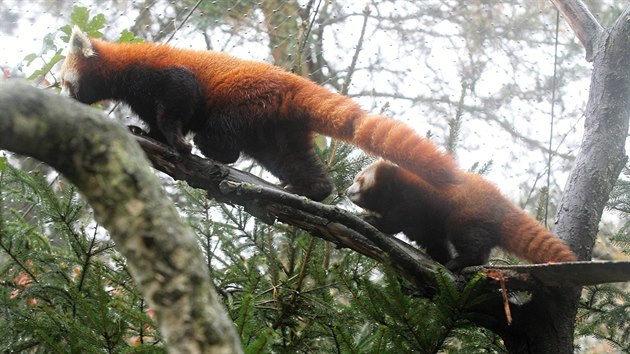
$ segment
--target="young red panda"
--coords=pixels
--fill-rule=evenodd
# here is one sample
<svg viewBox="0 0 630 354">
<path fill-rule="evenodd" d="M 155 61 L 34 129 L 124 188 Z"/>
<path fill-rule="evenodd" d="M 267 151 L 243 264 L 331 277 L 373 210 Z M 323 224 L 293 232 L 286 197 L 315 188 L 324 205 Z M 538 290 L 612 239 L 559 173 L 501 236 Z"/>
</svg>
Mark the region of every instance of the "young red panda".
<svg viewBox="0 0 630 354">
<path fill-rule="evenodd" d="M 497 246 L 533 263 L 562 262 L 576 261 L 576 256 L 566 244 L 547 230 L 532 217 L 505 198 L 493 184 L 476 174 L 460 171 L 458 176 L 459 182 L 451 185 L 437 186 L 389 162 L 380 160 L 368 166 L 359 173 L 346 193 L 352 202 L 376 214 L 365 217 L 367 221 L 383 232 L 392 234 L 402 232 L 410 239 L 423 246 L 432 258 L 454 271 L 468 266 L 488 263 L 491 249 Z M 452 244 L 457 254 L 454 258 L 450 256 L 448 241 Z"/>
<path fill-rule="evenodd" d="M 333 186 L 324 166 L 315 153 L 312 140 L 314 132 L 352 143 L 369 153 L 391 160 L 437 185 L 447 185 L 454 181 L 457 168 L 452 158 L 403 123 L 378 115 L 369 115 L 348 98 L 330 91 L 308 80 L 266 63 L 244 60 L 219 52 L 180 49 L 153 43 L 119 44 L 90 38 L 75 27 L 70 38 L 69 50 L 61 70 L 61 84 L 70 95 L 81 102 L 90 104 L 107 98 L 124 102 L 150 127 L 149 136 L 175 147 L 181 153 L 190 153 L 191 145 L 184 139 L 187 132 L 194 132 L 194 143 L 206 157 L 225 163 L 235 162 L 242 152 L 253 158 L 283 182 L 289 191 L 321 201 L 332 192 Z"/>
</svg>

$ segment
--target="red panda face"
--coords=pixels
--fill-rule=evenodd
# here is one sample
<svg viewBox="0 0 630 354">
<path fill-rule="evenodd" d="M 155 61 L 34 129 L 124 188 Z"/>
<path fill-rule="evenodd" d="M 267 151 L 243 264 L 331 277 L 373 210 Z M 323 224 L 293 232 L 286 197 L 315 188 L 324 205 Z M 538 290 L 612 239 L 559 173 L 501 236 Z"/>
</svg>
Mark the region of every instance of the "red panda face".
<svg viewBox="0 0 630 354">
<path fill-rule="evenodd" d="M 376 186 L 376 176 L 380 160 L 369 165 L 356 175 L 353 183 L 346 191 L 346 196 L 355 204 L 362 207 L 369 207 L 368 195 L 370 191 Z"/>
<path fill-rule="evenodd" d="M 76 99 L 79 87 L 79 75 L 77 71 L 71 69 L 67 70 L 62 69 L 61 78 L 61 83 L 62 93 Z M 64 66 L 67 61 L 64 62 Z"/>
<path fill-rule="evenodd" d="M 94 103 L 92 102 L 85 102 L 82 98 L 81 90 L 82 88 L 80 84 L 82 79 L 81 72 L 83 68 L 82 64 L 86 60 L 96 55 L 93 46 L 88 37 L 75 26 L 73 29 L 69 42 L 69 47 L 60 73 L 61 79 L 62 92 L 84 103 Z"/>
</svg>

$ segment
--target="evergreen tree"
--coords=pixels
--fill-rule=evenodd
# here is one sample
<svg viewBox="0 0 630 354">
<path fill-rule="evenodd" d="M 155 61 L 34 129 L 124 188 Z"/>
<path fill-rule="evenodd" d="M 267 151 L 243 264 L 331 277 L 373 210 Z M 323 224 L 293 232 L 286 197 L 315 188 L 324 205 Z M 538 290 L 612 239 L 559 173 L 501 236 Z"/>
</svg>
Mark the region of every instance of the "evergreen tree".
<svg viewBox="0 0 630 354">
<path fill-rule="evenodd" d="M 146 352 L 163 352 L 150 309 L 146 307 L 142 298 L 126 269 L 124 260 L 120 257 L 102 229 L 91 219 L 89 207 L 82 201 L 75 189 L 56 173 L 45 168 L 33 169 L 28 172 L 17 168 L 5 158 L 0 158 L 0 285 L 0 305 L 2 309 L 0 317 L 0 349 L 5 352 L 122 352 L 131 347 Z M 28 165 L 30 161 L 16 163 Z"/>
<path fill-rule="evenodd" d="M 625 353 L 630 351 L 630 293 L 627 284 L 604 284 L 586 288 L 582 296 L 580 310 L 578 314 L 578 325 L 576 329 L 577 333 L 584 338 L 594 337 L 605 341 L 615 348 Z M 615 187 L 608 202 L 608 208 L 616 213 L 619 219 L 623 221 L 621 226 L 611 240 L 617 246 L 626 254 L 630 253 L 630 183 L 628 179 L 630 172 L 627 166 Z"/>
</svg>

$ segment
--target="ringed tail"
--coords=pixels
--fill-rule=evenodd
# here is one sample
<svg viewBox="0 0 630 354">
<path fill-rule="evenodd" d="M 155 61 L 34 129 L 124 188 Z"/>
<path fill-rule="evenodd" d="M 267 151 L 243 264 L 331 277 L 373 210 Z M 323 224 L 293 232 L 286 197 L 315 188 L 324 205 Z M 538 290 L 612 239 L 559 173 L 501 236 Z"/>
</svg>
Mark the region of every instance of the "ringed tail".
<svg viewBox="0 0 630 354">
<path fill-rule="evenodd" d="M 339 94 L 333 93 L 318 85 L 312 84 L 297 90 L 294 97 L 299 106 L 308 107 L 307 113 L 311 122 L 311 129 L 324 135 L 339 139 L 357 146 L 369 154 L 381 157 L 392 162 L 412 172 L 437 187 L 449 185 L 460 181 L 460 172 L 454 159 L 451 155 L 443 151 L 429 140 L 422 137 L 410 127 L 404 123 L 381 115 L 374 115 L 368 114 L 349 98 Z"/>
<path fill-rule="evenodd" d="M 543 226 L 535 219 L 527 214 L 523 211 L 515 209 L 510 213 L 514 214 L 506 216 L 505 221 L 501 229 L 502 238 L 500 242 L 500 246 L 518 257 L 534 263 L 565 262 L 572 262 L 578 260 L 575 254 L 564 241 L 554 235 Z"/>
</svg>

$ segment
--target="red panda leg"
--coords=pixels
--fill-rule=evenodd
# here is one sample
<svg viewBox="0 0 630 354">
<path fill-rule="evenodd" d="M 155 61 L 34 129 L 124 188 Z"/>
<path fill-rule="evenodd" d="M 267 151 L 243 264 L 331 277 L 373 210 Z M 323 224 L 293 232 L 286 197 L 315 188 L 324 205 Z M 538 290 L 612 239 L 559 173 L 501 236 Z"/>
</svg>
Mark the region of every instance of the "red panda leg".
<svg viewBox="0 0 630 354">
<path fill-rule="evenodd" d="M 447 242 L 443 239 L 433 241 L 431 242 L 419 243 L 424 246 L 428 255 L 435 261 L 448 267 L 448 264 L 454 261 L 456 259 L 452 259 Z"/>
<path fill-rule="evenodd" d="M 326 172 L 326 167 L 316 154 L 311 142 L 311 136 L 309 132 L 304 130 L 292 131 L 285 131 L 280 127 L 275 134 L 276 140 L 256 147 L 251 146 L 247 149 L 246 153 L 254 158 L 265 168 L 281 180 L 287 190 L 293 193 L 305 196 L 316 201 L 321 201 L 332 193 L 334 185 Z"/>
<path fill-rule="evenodd" d="M 312 147 L 308 150 L 295 151 L 290 154 L 290 160 L 285 160 L 281 157 L 286 155 L 274 155 L 273 152 L 268 153 L 255 154 L 254 158 L 258 161 L 267 169 L 280 179 L 286 190 L 292 193 L 305 196 L 316 201 L 321 201 L 331 194 L 334 188 L 334 184 L 325 172 L 325 167 Z"/>
<path fill-rule="evenodd" d="M 156 115 L 157 129 L 151 128 L 149 136 L 152 136 L 152 133 L 156 131 L 163 136 L 167 143 L 181 153 L 188 154 L 191 152 L 192 147 L 186 140 L 183 130 L 183 121 L 168 114 L 167 113 L 166 108 L 162 103 L 158 103 L 156 109 Z M 159 136 L 154 137 L 159 140 Z"/>
<path fill-rule="evenodd" d="M 425 225 L 413 225 L 411 228 L 408 219 L 404 219 L 404 212 L 396 208 L 392 208 L 381 215 L 372 214 L 362 215 L 362 219 L 376 228 L 380 231 L 387 234 L 396 234 L 402 231 L 407 238 L 414 242 L 419 246 L 425 249 L 427 254 L 435 261 L 441 264 L 445 265 L 452 259 L 446 236 L 439 230 L 433 230 Z M 380 201 L 385 204 L 389 201 L 384 198 Z"/>
<path fill-rule="evenodd" d="M 388 218 L 381 215 L 373 214 L 361 215 L 363 220 L 373 226 L 380 231 L 387 234 L 396 234 L 403 231 L 402 224 L 397 218 L 393 217 Z"/>
<path fill-rule="evenodd" d="M 487 264 L 492 248 L 498 244 L 496 238 L 499 233 L 492 233 L 482 227 L 474 226 L 463 230 L 459 230 L 449 233 L 449 237 L 458 255 L 446 263 L 446 267 L 453 271 L 458 271 L 465 267 L 470 266 Z"/>
<path fill-rule="evenodd" d="M 232 163 L 237 161 L 240 155 L 240 148 L 233 138 L 224 133 L 220 134 L 212 134 L 206 131 L 196 133 L 193 139 L 195 144 L 206 157 L 227 164 Z"/>
<path fill-rule="evenodd" d="M 330 195 L 334 189 L 334 185 L 332 181 L 325 172 L 326 167 L 322 164 L 314 150 L 303 153 L 304 160 L 298 165 L 294 167 L 290 167 L 285 165 L 280 170 L 279 175 L 284 176 L 280 179 L 285 183 L 284 188 L 288 191 L 292 193 L 305 196 L 315 201 L 321 201 Z"/>
<path fill-rule="evenodd" d="M 185 136 L 197 122 L 195 121 L 204 118 L 205 102 L 202 88 L 194 73 L 184 68 L 176 67 L 157 69 L 138 64 L 129 66 L 118 75 L 114 75 L 112 85 L 111 94 L 107 95 L 103 93 L 90 95 L 90 101 L 107 98 L 112 98 L 116 100 L 126 102 L 131 108 L 150 128 L 149 136 L 175 148 L 181 153 L 189 154 L 192 146 L 186 141 Z"/>
</svg>

